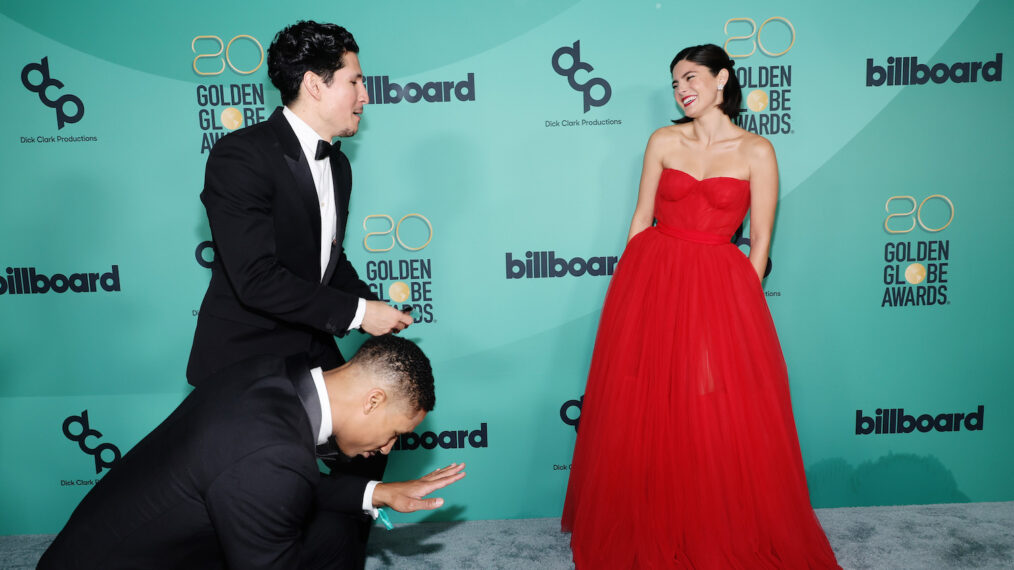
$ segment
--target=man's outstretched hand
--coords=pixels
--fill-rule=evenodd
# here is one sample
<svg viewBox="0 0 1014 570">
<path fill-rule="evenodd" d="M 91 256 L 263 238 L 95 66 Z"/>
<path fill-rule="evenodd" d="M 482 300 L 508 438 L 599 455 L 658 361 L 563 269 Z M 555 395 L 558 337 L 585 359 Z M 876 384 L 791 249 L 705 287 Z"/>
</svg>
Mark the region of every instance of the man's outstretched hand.
<svg viewBox="0 0 1014 570">
<path fill-rule="evenodd" d="M 443 506 L 443 499 L 439 498 L 423 499 L 426 495 L 445 487 L 465 477 L 464 464 L 454 463 L 446 467 L 434 471 L 418 479 L 410 481 L 389 483 L 380 483 L 375 487 L 373 495 L 373 507 L 388 507 L 400 512 L 413 512 L 419 510 L 432 510 Z"/>
</svg>

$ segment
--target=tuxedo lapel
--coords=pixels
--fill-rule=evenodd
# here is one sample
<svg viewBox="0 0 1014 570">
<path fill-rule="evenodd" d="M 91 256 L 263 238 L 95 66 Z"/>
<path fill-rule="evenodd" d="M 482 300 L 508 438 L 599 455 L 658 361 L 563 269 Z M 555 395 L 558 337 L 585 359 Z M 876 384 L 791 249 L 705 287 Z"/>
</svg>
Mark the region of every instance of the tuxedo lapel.
<svg viewBox="0 0 1014 570">
<path fill-rule="evenodd" d="M 322 280 L 322 283 L 328 284 L 336 268 L 338 260 L 340 256 L 340 250 L 336 239 L 334 240 L 331 245 L 329 261 Z"/>
<path fill-rule="evenodd" d="M 285 162 L 294 180 L 293 193 L 295 197 L 304 207 L 313 232 L 313 243 L 319 243 L 321 231 L 320 214 L 316 189 L 313 180 L 308 161 L 300 146 L 299 141 L 280 108 L 278 108 L 267 121 L 275 132 L 284 155 Z"/>
<path fill-rule="evenodd" d="M 335 204 L 338 214 L 339 227 L 344 227 L 343 211 L 348 209 L 352 182 L 351 177 L 351 169 L 347 157 L 340 150 L 341 141 L 336 141 L 333 145 L 339 150 L 333 153 L 330 158 L 332 174 Z"/>
<path fill-rule="evenodd" d="M 346 156 L 340 152 L 341 140 L 333 143 L 338 152 L 333 152 L 330 158 L 333 186 L 333 191 L 336 215 L 336 236 L 332 243 L 328 266 L 326 267 L 322 281 L 325 283 L 329 282 L 336 268 L 340 254 L 346 228 L 348 208 L 351 188 L 351 170 Z"/>
<path fill-rule="evenodd" d="M 306 354 L 297 354 L 286 358 L 285 364 L 287 376 L 292 380 L 298 397 L 307 414 L 311 426 L 312 440 L 315 447 L 322 422 L 322 412 L 321 405 L 317 390 L 311 374 Z"/>
</svg>

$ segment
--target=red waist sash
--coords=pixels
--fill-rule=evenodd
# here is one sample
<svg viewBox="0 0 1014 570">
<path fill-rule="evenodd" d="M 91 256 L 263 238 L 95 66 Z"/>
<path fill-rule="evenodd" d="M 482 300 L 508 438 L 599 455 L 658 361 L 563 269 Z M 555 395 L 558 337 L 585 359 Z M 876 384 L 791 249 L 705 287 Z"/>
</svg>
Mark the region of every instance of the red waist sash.
<svg viewBox="0 0 1014 570">
<path fill-rule="evenodd" d="M 711 245 L 731 244 L 731 236 L 725 236 L 711 233 L 679 228 L 658 223 L 656 229 L 665 234 L 682 240 Z"/>
</svg>

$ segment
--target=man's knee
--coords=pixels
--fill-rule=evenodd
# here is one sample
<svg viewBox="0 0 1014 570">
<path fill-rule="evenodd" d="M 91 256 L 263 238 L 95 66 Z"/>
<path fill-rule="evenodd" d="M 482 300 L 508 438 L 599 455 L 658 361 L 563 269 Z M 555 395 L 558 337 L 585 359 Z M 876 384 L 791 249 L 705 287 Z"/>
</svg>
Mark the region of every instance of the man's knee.
<svg viewBox="0 0 1014 570">
<path fill-rule="evenodd" d="M 303 550 L 301 568 L 356 569 L 364 568 L 365 563 L 365 542 L 363 538 L 364 516 L 320 510 L 316 512 L 304 531 Z"/>
</svg>

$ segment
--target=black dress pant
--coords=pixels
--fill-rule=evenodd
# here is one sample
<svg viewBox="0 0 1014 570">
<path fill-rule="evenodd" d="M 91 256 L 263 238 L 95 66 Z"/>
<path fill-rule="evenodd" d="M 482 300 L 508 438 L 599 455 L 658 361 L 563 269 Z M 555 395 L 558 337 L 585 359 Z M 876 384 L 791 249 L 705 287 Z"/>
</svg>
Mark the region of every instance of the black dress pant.
<svg viewBox="0 0 1014 570">
<path fill-rule="evenodd" d="M 303 561 L 306 568 L 329 568 L 358 570 L 365 567 L 365 553 L 370 531 L 374 524 L 373 518 L 368 515 L 353 515 L 318 510 L 305 532 Z M 326 466 L 334 473 L 341 473 L 363 477 L 371 480 L 382 481 L 388 458 L 385 454 L 378 454 L 368 458 L 358 457 L 344 461 L 333 458 L 322 459 Z"/>
</svg>

